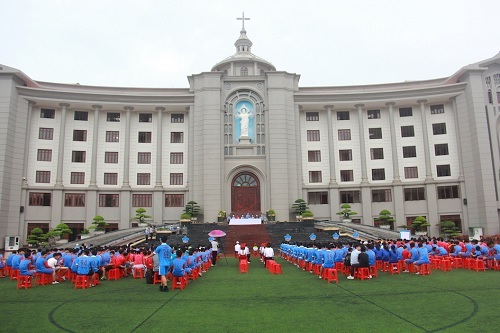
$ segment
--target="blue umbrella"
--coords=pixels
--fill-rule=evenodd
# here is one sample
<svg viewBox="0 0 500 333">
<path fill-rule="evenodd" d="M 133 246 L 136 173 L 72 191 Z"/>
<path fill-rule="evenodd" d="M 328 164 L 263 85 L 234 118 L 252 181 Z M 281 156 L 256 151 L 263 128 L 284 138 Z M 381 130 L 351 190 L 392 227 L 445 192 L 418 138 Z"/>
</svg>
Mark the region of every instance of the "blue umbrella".
<svg viewBox="0 0 500 333">
<path fill-rule="evenodd" d="M 338 240 L 339 238 L 339 234 L 336 232 L 332 235 L 334 240 Z"/>
<path fill-rule="evenodd" d="M 284 237 L 285 241 L 289 242 L 292 238 L 293 237 L 288 234 L 287 233 Z"/>
</svg>

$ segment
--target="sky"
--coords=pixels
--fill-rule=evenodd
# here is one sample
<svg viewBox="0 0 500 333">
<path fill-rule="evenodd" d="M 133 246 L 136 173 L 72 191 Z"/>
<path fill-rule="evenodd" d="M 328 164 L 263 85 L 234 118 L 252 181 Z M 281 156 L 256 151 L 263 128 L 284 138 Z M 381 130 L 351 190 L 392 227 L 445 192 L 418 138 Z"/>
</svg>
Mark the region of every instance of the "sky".
<svg viewBox="0 0 500 333">
<path fill-rule="evenodd" d="M 245 11 L 247 36 L 253 42 L 252 53 L 272 63 L 278 70 L 301 75 L 299 86 L 337 86 L 373 84 L 432 79 L 450 76 L 464 66 L 492 57 L 500 51 L 497 16 L 500 11 L 500 1 L 496 0 L 422 0 L 416 1 L 394 0 L 299 0 L 188 0 L 0 0 L 0 64 L 17 68 L 33 79 L 39 81 L 102 86 L 173 88 L 185 88 L 189 86 L 187 76 L 209 71 L 215 64 L 236 52 L 234 44 L 241 29 L 241 21 L 236 20 Z"/>
</svg>

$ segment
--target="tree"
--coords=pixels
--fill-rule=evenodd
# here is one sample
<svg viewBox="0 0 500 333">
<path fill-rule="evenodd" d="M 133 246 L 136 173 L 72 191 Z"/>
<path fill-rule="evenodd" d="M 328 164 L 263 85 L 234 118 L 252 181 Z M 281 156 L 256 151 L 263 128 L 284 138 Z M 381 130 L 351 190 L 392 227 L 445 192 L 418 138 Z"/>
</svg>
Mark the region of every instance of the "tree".
<svg viewBox="0 0 500 333">
<path fill-rule="evenodd" d="M 412 229 L 416 232 L 426 231 L 426 227 L 430 225 L 424 216 L 419 216 L 415 218 L 411 226 L 412 226 Z"/>
<path fill-rule="evenodd" d="M 437 225 L 438 227 L 439 225 L 441 234 L 442 234 L 449 238 L 452 238 L 460 235 L 461 232 L 456 225 L 455 222 L 447 220 L 448 221 L 442 221 Z"/>
<path fill-rule="evenodd" d="M 300 216 L 304 215 L 302 214 L 309 209 L 305 200 L 301 199 L 297 199 L 292 206 L 292 208 L 295 214 Z"/>
<path fill-rule="evenodd" d="M 103 217 L 98 215 L 93 218 L 93 223 L 92 221 L 93 226 L 89 227 L 89 229 L 93 229 L 96 231 L 104 231 L 106 226 L 110 225 L 105 221 Z"/>
<path fill-rule="evenodd" d="M 189 201 L 186 205 L 184 211 L 185 213 L 190 214 L 191 219 L 192 218 L 196 218 L 199 213 L 201 209 L 197 202 L 193 201 Z"/>
<path fill-rule="evenodd" d="M 137 222 L 138 224 L 142 224 L 146 223 L 145 220 L 147 218 L 151 218 L 151 216 L 146 214 L 146 209 L 141 207 L 137 209 L 136 210 L 136 214 L 134 218 Z"/>
<path fill-rule="evenodd" d="M 351 210 L 351 205 L 350 205 L 346 203 L 344 204 L 342 204 L 340 208 L 343 209 L 335 214 L 342 216 L 343 219 L 350 219 L 350 216 L 359 214 L 356 212 Z"/>
<path fill-rule="evenodd" d="M 37 227 L 30 232 L 30 234 L 27 239 L 27 243 L 31 246 L 36 247 L 43 244 L 46 240 L 47 239 L 47 235 L 41 228 Z"/>
<path fill-rule="evenodd" d="M 391 225 L 394 223 L 394 219 L 391 215 L 391 212 L 388 210 L 383 209 L 385 210 L 380 211 L 379 215 L 380 216 L 376 219 L 382 222 L 380 223 L 383 225 Z"/>
<path fill-rule="evenodd" d="M 68 225 L 64 223 L 61 223 L 47 233 L 47 242 L 48 242 L 50 246 L 54 246 L 60 238 L 66 235 L 72 234 L 72 230 L 68 227 Z"/>
</svg>

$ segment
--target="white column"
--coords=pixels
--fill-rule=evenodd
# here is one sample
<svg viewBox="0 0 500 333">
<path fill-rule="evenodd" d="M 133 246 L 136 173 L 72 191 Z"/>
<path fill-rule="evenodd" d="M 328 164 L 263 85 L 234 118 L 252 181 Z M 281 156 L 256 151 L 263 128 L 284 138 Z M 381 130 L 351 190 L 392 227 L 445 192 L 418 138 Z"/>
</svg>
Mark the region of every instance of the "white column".
<svg viewBox="0 0 500 333">
<path fill-rule="evenodd" d="M 66 103 L 61 103 L 58 105 L 62 108 L 61 111 L 61 116 L 59 129 L 60 133 L 58 145 L 58 156 L 57 169 L 56 182 L 55 187 L 63 187 L 63 177 L 64 155 L 65 131 L 66 120 L 66 116 L 67 108 L 71 105 Z"/>
<path fill-rule="evenodd" d="M 91 170 L 90 187 L 95 188 L 97 187 L 96 183 L 97 165 L 97 151 L 99 142 L 98 141 L 99 135 L 98 131 L 99 121 L 99 110 L 103 107 L 100 105 L 91 105 L 94 110 L 93 136 L 92 148 L 91 165 Z"/>
<path fill-rule="evenodd" d="M 336 179 L 335 156 L 335 152 L 333 138 L 333 131 L 332 110 L 334 106 L 332 105 L 327 105 L 323 107 L 327 110 L 328 137 L 329 163 L 330 175 L 330 179 L 329 184 L 332 185 L 336 185 Z"/>
<path fill-rule="evenodd" d="M 162 119 L 163 111 L 165 111 L 165 107 L 156 107 L 155 110 L 157 110 L 157 115 L 158 113 L 157 120 L 158 124 L 157 125 L 157 140 L 156 163 L 156 180 L 155 187 L 160 188 L 162 188 L 162 147 L 163 137 L 162 132 L 163 134 L 162 127 Z"/>
<path fill-rule="evenodd" d="M 367 173 L 366 156 L 365 138 L 364 125 L 364 119 L 363 110 L 364 104 L 356 104 L 355 107 L 356 107 L 358 111 L 359 135 L 360 140 L 361 162 L 362 175 L 361 178 L 361 184 L 366 184 L 368 181 Z"/>
<path fill-rule="evenodd" d="M 426 104 L 427 100 L 423 99 L 417 101 L 418 104 L 419 102 L 420 108 L 422 127 L 422 132 L 424 144 L 424 150 L 426 170 L 426 177 L 425 181 L 432 181 L 432 171 L 430 155 L 429 142 L 427 127 L 425 107 L 425 102 Z"/>
<path fill-rule="evenodd" d="M 122 188 L 130 188 L 129 167 L 130 169 L 130 114 L 133 109 L 134 111 L 134 108 L 130 106 L 125 106 L 124 108 L 126 112 L 126 117 L 125 134 L 124 138 L 125 138 L 124 161 L 123 184 Z"/>
<path fill-rule="evenodd" d="M 392 159 L 393 165 L 393 183 L 401 183 L 399 166 L 398 157 L 397 142 L 395 129 L 394 114 L 394 110 L 393 106 L 396 104 L 393 102 L 389 102 L 385 105 L 389 107 L 390 130 L 391 140 Z"/>
</svg>

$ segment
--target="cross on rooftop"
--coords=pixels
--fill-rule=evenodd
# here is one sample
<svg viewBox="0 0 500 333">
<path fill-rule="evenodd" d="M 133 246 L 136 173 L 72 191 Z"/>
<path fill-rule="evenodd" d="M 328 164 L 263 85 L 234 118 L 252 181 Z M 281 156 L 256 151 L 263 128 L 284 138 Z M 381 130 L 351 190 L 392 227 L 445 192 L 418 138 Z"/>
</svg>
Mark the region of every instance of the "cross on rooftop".
<svg viewBox="0 0 500 333">
<path fill-rule="evenodd" d="M 241 18 L 237 18 L 237 20 L 242 20 L 242 30 L 245 30 L 244 24 L 245 20 L 250 20 L 250 18 L 245 18 L 244 13 L 244 11 Z"/>
</svg>

